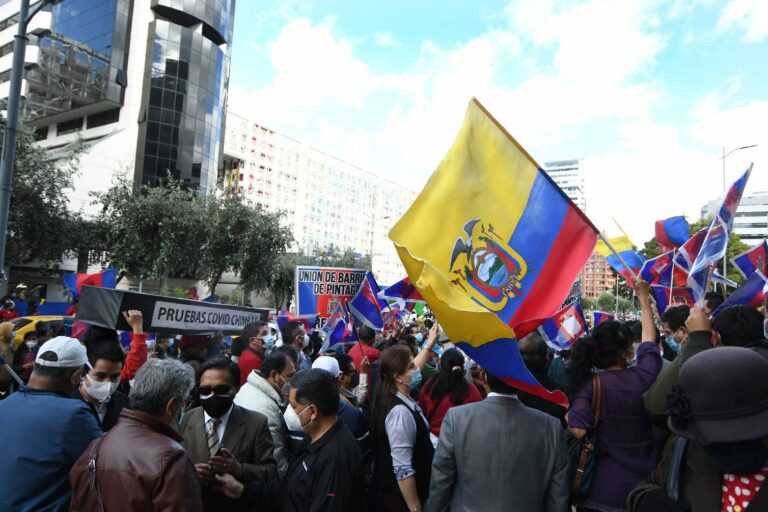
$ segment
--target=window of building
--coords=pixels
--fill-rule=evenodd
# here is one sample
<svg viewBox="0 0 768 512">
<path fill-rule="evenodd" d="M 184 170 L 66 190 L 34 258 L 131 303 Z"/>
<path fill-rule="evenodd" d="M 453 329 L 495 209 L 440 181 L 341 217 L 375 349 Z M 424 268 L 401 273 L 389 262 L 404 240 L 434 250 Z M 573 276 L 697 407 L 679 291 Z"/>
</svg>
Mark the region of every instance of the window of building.
<svg viewBox="0 0 768 512">
<path fill-rule="evenodd" d="M 47 139 L 49 131 L 49 126 L 45 125 L 47 126 L 41 126 L 36 128 L 34 132 L 34 140 L 39 141 Z"/>
<path fill-rule="evenodd" d="M 62 122 L 57 124 L 57 135 L 63 135 L 76 132 L 82 130 L 84 118 L 81 117 L 70 120 Z"/>
<path fill-rule="evenodd" d="M 120 109 L 118 108 L 94 114 L 87 117 L 87 128 L 94 128 L 118 122 L 119 120 Z"/>
</svg>

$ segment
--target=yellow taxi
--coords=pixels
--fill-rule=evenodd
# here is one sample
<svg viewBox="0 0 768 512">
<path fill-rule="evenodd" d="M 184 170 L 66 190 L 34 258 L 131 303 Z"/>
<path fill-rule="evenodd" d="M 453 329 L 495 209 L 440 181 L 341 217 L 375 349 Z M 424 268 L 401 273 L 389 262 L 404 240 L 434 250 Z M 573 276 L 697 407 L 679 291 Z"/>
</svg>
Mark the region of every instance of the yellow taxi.
<svg viewBox="0 0 768 512">
<path fill-rule="evenodd" d="M 71 326 L 75 318 L 71 316 L 40 315 L 42 316 L 32 316 L 22 317 L 11 320 L 11 322 L 14 326 L 12 341 L 14 350 L 23 343 L 25 333 L 32 331 L 47 332 L 48 336 L 64 335 L 71 330 Z"/>
</svg>

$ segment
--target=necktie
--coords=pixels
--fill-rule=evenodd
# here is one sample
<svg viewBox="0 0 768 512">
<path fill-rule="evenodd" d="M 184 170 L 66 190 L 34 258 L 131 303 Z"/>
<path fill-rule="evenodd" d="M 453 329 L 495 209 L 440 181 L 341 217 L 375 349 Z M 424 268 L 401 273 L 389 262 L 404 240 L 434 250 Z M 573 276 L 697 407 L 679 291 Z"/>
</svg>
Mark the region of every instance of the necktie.
<svg viewBox="0 0 768 512">
<path fill-rule="evenodd" d="M 214 456 L 219 449 L 220 443 L 217 431 L 217 427 L 221 420 L 218 418 L 212 418 L 208 421 L 207 438 L 207 442 L 210 456 Z"/>
</svg>

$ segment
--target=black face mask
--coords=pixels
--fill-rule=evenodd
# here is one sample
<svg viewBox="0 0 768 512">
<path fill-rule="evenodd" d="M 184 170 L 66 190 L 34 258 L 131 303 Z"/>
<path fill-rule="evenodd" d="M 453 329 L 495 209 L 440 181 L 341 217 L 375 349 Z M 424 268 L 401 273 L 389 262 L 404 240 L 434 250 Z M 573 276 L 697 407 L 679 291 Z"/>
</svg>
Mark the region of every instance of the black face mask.
<svg viewBox="0 0 768 512">
<path fill-rule="evenodd" d="M 704 450 L 720 469 L 723 473 L 736 474 L 754 474 L 761 470 L 765 465 L 768 460 L 768 449 L 760 439 L 751 441 L 728 443 L 715 443 L 708 445 L 701 445 Z"/>
<path fill-rule="evenodd" d="M 233 403 L 234 397 L 230 395 L 215 395 L 205 398 L 201 398 L 200 402 L 205 412 L 212 418 L 218 418 L 227 413 Z"/>
</svg>

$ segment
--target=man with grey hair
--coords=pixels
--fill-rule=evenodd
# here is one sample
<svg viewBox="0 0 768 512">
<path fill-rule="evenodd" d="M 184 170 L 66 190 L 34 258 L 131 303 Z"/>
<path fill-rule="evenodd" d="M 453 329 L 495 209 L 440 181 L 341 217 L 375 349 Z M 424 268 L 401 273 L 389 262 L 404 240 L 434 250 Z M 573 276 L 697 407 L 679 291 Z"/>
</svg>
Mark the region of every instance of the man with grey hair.
<svg viewBox="0 0 768 512">
<path fill-rule="evenodd" d="M 203 511 L 200 484 L 194 466 L 179 442 L 183 439 L 177 431 L 189 403 L 188 397 L 194 385 L 194 376 L 191 367 L 178 361 L 150 359 L 137 373 L 129 394 L 131 410 L 122 410 L 117 425 L 103 437 L 91 443 L 76 463 L 70 474 L 72 493 L 71 510 L 129 510 L 138 512 L 160 510 Z"/>
</svg>

